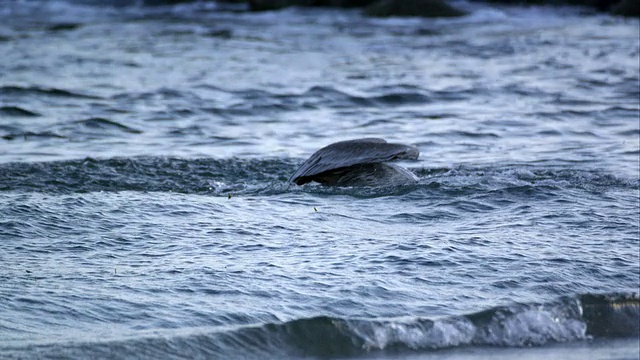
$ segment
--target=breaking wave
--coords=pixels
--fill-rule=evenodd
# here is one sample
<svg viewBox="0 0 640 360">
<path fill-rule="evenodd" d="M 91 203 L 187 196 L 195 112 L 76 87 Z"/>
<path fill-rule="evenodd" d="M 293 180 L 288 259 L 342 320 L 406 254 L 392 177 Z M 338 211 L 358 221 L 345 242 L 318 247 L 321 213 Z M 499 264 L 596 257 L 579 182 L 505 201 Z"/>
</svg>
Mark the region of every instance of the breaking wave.
<svg viewBox="0 0 640 360">
<path fill-rule="evenodd" d="M 0 191 L 28 191 L 58 193 L 70 193 L 134 191 L 214 194 L 225 194 L 232 190 L 236 195 L 273 194 L 289 190 L 286 181 L 299 165 L 299 160 L 286 158 L 246 159 L 233 158 L 227 159 L 187 159 L 163 157 L 136 157 L 103 159 L 89 158 L 68 161 L 5 163 L 0 165 Z M 521 193 L 550 192 L 570 188 L 594 191 L 616 188 L 638 189 L 638 179 L 623 178 L 601 171 L 589 171 L 539 166 L 500 165 L 485 167 L 419 168 L 410 169 L 420 177 L 420 185 L 402 189 L 412 191 L 418 189 L 432 193 L 440 193 L 447 195 L 479 191 L 504 194 Z M 389 195 L 389 189 L 383 189 L 377 192 L 370 189 L 334 188 L 314 184 L 295 189 L 326 194 L 349 194 L 354 196 Z M 109 123 L 99 122 L 101 126 Z"/>
<path fill-rule="evenodd" d="M 561 298 L 548 303 L 530 303 L 501 306 L 468 315 L 433 318 L 413 317 L 389 319 L 350 319 L 322 316 L 276 323 L 209 330 L 195 330 L 190 334 L 178 334 L 106 341 L 96 341 L 62 344 L 33 345 L 8 349 L 11 355 L 25 351 L 41 355 L 45 358 L 117 356 L 177 358 L 192 357 L 277 358 L 306 357 L 353 357 L 371 354 L 428 352 L 443 349 L 474 346 L 509 347 L 539 346 L 598 338 L 629 338 L 638 336 L 640 323 L 640 298 L 637 293 L 616 293 L 612 294 L 588 294 Z"/>
</svg>

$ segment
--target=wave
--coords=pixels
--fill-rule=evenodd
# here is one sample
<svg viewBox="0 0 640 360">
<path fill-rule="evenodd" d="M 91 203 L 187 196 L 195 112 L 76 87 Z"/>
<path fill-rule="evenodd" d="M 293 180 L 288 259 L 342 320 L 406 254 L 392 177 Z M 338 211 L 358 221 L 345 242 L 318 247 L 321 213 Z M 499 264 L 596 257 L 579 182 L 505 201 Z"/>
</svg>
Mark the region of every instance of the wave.
<svg viewBox="0 0 640 360">
<path fill-rule="evenodd" d="M 84 126 L 88 128 L 92 128 L 102 130 L 115 130 L 135 134 L 141 134 L 143 131 L 136 129 L 130 127 L 108 119 L 104 118 L 99 118 L 95 117 L 93 118 L 76 121 L 75 124 L 79 124 Z"/>
<path fill-rule="evenodd" d="M 106 355 L 120 357 L 132 356 L 150 358 L 218 357 L 231 358 L 299 358 L 303 357 L 344 358 L 372 355 L 377 356 L 422 353 L 455 348 L 481 347 L 518 348 L 597 339 L 633 338 L 640 334 L 640 299 L 637 293 L 614 293 L 610 294 L 587 294 L 565 297 L 546 303 L 523 303 L 497 307 L 471 314 L 438 318 L 411 317 L 387 319 L 353 319 L 324 316 L 291 320 L 291 321 L 217 329 L 213 331 L 196 330 L 188 334 L 169 335 L 155 331 L 155 335 L 121 340 L 31 345 L 4 350 L 15 353 L 26 352 L 54 357 L 61 355 L 75 357 L 97 357 Z"/>
<path fill-rule="evenodd" d="M 473 94 L 466 90 L 444 91 L 433 91 L 406 84 L 399 84 L 394 86 L 380 87 L 374 87 L 356 95 L 330 86 L 313 86 L 302 92 L 289 92 L 277 93 L 259 89 L 229 90 L 209 85 L 197 85 L 198 89 L 208 92 L 210 96 L 214 96 L 223 99 L 233 98 L 238 100 L 227 107 L 220 107 L 206 108 L 205 111 L 220 113 L 227 112 L 231 115 L 244 114 L 242 115 L 262 114 L 266 111 L 278 112 L 295 111 L 302 109 L 323 109 L 327 108 L 338 109 L 370 107 L 375 108 L 396 108 L 400 106 L 409 106 L 427 104 L 435 102 L 457 101 L 471 97 Z"/>
<path fill-rule="evenodd" d="M 284 183 L 295 169 L 295 162 L 284 160 L 228 159 L 224 160 L 208 159 L 198 159 L 190 160 L 160 157 L 142 157 L 138 158 L 120 158 L 102 159 L 86 158 L 82 160 L 28 163 L 23 162 L 0 164 L 0 191 L 28 191 L 58 193 L 117 191 L 171 192 L 186 193 L 229 193 L 248 192 L 252 185 L 262 184 L 264 188 L 272 182 Z"/>
<path fill-rule="evenodd" d="M 226 100 L 230 97 L 237 100 L 227 107 L 209 108 L 217 114 L 227 112 L 231 115 L 259 115 L 265 112 L 279 112 L 296 111 L 312 109 L 356 109 L 359 113 L 363 108 L 391 109 L 396 110 L 402 107 L 411 107 L 437 103 L 455 103 L 476 98 L 484 93 L 483 89 L 478 87 L 462 88 L 454 88 L 443 90 L 433 90 L 409 84 L 400 83 L 392 85 L 371 87 L 355 93 L 330 86 L 313 86 L 302 92 L 274 92 L 258 89 L 229 90 L 209 85 L 199 85 L 198 88 L 207 92 L 211 95 Z M 451 116 L 449 113 L 443 116 Z"/>
<path fill-rule="evenodd" d="M 43 88 L 35 86 L 29 86 L 25 87 L 21 86 L 0 86 L 0 93 L 2 93 L 6 96 L 9 95 L 18 97 L 23 96 L 42 96 L 59 97 L 70 98 L 93 99 L 102 99 L 96 96 L 74 92 L 62 89 L 54 88 Z"/>
<path fill-rule="evenodd" d="M 286 158 L 246 159 L 233 158 L 225 159 L 187 159 L 167 157 L 134 157 L 102 159 L 88 158 L 78 160 L 43 162 L 17 162 L 0 164 L 0 191 L 28 191 L 58 193 L 80 193 L 106 191 L 144 191 L 212 194 L 261 195 L 279 194 L 288 191 L 303 191 L 312 193 L 350 195 L 358 197 L 372 197 L 418 191 L 449 196 L 477 192 L 503 193 L 510 195 L 521 193 L 526 195 L 536 191 L 546 193 L 568 188 L 589 191 L 604 191 L 617 188 L 637 190 L 640 185 L 638 178 L 624 178 L 599 170 L 579 170 L 554 166 L 508 165 L 444 168 L 417 168 L 411 169 L 420 179 L 418 185 L 389 188 L 339 188 L 319 186 L 314 184 L 290 188 L 286 181 L 299 165 L 299 160 Z M 90 119 L 78 122 L 86 126 L 108 127 L 118 131 L 138 133 L 135 129 L 100 119 Z M 8 139 L 23 136 L 62 137 L 53 132 L 4 135 Z"/>
<path fill-rule="evenodd" d="M 72 139 L 76 140 L 82 137 L 86 138 L 89 136 L 102 138 L 108 136 L 118 136 L 124 133 L 131 134 L 142 134 L 143 131 L 119 123 L 115 121 L 104 118 L 96 117 L 75 121 L 58 126 L 56 130 L 36 131 L 23 131 L 13 127 L 0 127 L 0 131 L 5 131 L 6 133 L 0 136 L 3 140 L 15 140 L 22 139 L 26 140 L 55 138 L 60 139 Z M 38 115 L 27 115 L 30 116 L 40 116 Z"/>
<path fill-rule="evenodd" d="M 36 117 L 41 116 L 41 115 L 37 113 L 20 107 L 14 106 L 1 106 L 0 109 L 0 115 L 6 116 L 17 117 Z"/>
<path fill-rule="evenodd" d="M 45 139 L 52 139 L 50 138 L 59 139 L 67 139 L 67 136 L 61 135 L 51 131 L 34 132 L 28 131 L 23 132 L 15 132 L 2 135 L 0 138 L 7 140 L 25 139 L 25 140 L 34 138 Z"/>
</svg>

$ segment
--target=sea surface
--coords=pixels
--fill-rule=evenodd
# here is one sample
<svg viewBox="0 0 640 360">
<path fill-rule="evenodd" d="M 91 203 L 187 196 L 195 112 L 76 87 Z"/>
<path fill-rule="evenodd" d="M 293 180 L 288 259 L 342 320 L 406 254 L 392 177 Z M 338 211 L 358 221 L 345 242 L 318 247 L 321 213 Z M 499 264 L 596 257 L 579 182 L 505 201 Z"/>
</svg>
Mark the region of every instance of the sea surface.
<svg viewBox="0 0 640 360">
<path fill-rule="evenodd" d="M 457 3 L 470 14 L 456 19 L 366 18 L 357 10 L 291 9 L 260 13 L 246 13 L 244 6 L 203 2 L 154 7 L 55 0 L 0 1 L 0 359 L 303 359 L 637 359 L 640 315 L 640 21 L 593 13 L 581 8 L 488 6 L 480 3 Z M 369 187 L 298 186 L 287 183 L 290 176 L 315 150 L 337 141 L 373 136 L 418 147 L 419 160 L 401 163 L 420 178 L 416 185 Z"/>
</svg>

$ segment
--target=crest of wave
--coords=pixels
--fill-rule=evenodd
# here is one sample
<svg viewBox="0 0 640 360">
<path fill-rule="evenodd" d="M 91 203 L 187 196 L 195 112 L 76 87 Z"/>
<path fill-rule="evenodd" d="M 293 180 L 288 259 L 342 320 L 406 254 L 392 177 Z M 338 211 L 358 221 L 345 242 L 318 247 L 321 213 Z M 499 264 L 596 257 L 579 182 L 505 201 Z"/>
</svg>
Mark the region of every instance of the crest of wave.
<svg viewBox="0 0 640 360">
<path fill-rule="evenodd" d="M 434 349 L 454 347 L 464 345 L 521 346 L 542 345 L 551 342 L 563 342 L 587 338 L 587 326 L 581 318 L 582 312 L 577 301 L 554 304 L 519 304 L 496 308 L 466 316 L 441 318 L 433 320 L 417 318 L 409 319 L 397 319 L 377 321 L 349 320 L 344 323 L 345 330 L 351 333 L 362 342 L 362 346 L 367 349 L 381 349 L 399 347 L 407 347 L 413 349 Z"/>
</svg>

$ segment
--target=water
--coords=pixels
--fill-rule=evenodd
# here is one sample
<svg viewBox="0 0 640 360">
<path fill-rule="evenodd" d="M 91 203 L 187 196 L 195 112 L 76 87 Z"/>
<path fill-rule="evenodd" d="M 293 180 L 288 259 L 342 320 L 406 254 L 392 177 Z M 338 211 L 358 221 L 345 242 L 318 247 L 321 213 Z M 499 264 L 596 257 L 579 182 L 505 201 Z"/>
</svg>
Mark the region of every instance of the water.
<svg viewBox="0 0 640 360">
<path fill-rule="evenodd" d="M 486 358 L 637 358 L 640 272 L 639 22 L 567 8 L 501 8 L 462 3 L 472 14 L 461 19 L 367 19 L 357 12 L 298 8 L 252 15 L 235 6 L 200 3 L 163 7 L 112 7 L 52 1 L 11 1 L 0 3 L 0 313 L 0 357 L 17 358 L 423 358 L 435 356 L 451 359 Z M 378 137 L 419 147 L 419 161 L 402 163 L 420 177 L 417 185 L 370 188 L 340 188 L 287 185 L 287 179 L 310 154 L 331 142 L 362 137 Z"/>
</svg>

